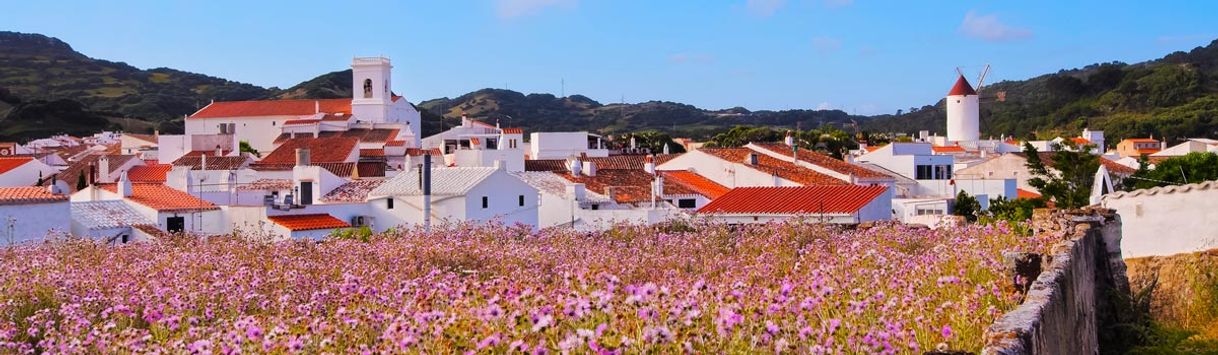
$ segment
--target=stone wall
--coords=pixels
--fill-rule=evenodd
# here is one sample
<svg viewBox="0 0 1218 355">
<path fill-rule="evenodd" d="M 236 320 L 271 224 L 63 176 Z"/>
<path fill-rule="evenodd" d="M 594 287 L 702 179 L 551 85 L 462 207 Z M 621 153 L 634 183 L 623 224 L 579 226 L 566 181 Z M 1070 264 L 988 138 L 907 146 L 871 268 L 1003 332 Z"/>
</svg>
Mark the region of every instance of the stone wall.
<svg viewBox="0 0 1218 355">
<path fill-rule="evenodd" d="M 1119 216 L 1109 210 L 1091 209 L 1080 211 L 1037 212 L 1033 220 L 1033 233 L 1050 233 L 1061 236 L 1062 241 L 1055 245 L 1048 254 L 1041 257 L 1041 270 L 1029 287 L 1022 305 L 999 318 L 986 332 L 983 354 L 1097 354 L 1101 348 L 1100 337 L 1108 325 L 1115 324 L 1114 297 L 1122 293 L 1128 294 L 1128 283 L 1120 250 L 1121 226 Z"/>
</svg>

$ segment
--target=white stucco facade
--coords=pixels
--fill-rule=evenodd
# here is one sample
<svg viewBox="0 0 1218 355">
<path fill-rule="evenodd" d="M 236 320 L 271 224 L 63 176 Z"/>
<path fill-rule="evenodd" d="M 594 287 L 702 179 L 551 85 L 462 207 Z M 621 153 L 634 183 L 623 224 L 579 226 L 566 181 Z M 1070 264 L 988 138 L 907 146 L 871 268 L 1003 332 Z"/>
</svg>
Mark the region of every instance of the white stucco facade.
<svg viewBox="0 0 1218 355">
<path fill-rule="evenodd" d="M 65 200 L 54 202 L 23 204 L 8 204 L 0 205 L 0 244 L 7 245 L 45 241 L 49 236 L 53 237 L 65 235 L 71 231 L 71 214 L 69 201 Z"/>
<path fill-rule="evenodd" d="M 1150 256 L 1163 256 L 1218 248 L 1218 228 L 1214 228 L 1214 221 L 1218 216 L 1218 181 L 1209 181 L 1201 183 L 1137 190 L 1130 192 L 1119 192 L 1104 196 L 1101 205 L 1117 211 L 1120 216 L 1122 227 L 1121 251 L 1124 258 L 1132 258 Z"/>
</svg>

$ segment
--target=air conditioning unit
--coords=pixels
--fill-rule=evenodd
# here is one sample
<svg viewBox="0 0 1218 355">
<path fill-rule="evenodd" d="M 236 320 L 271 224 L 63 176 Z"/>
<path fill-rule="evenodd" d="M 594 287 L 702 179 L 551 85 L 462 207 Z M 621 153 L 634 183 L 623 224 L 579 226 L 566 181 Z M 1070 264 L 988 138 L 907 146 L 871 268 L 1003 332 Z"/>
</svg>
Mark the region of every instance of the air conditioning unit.
<svg viewBox="0 0 1218 355">
<path fill-rule="evenodd" d="M 355 216 L 351 218 L 351 222 L 350 224 L 354 227 L 358 227 L 369 226 L 371 225 L 372 217 L 364 216 Z"/>
<path fill-rule="evenodd" d="M 227 134 L 228 126 L 227 124 L 222 123 L 218 125 L 220 135 L 221 134 Z"/>
</svg>

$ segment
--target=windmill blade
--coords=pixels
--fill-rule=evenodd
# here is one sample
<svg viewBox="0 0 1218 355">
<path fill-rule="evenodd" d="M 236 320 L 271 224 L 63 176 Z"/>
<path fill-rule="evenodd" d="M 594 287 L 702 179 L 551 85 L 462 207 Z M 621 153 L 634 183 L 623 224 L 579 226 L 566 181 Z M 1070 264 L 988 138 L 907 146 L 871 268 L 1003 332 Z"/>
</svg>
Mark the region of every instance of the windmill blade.
<svg viewBox="0 0 1218 355">
<path fill-rule="evenodd" d="M 982 90 L 982 89 L 985 85 L 985 79 L 987 75 L 990 70 L 990 64 L 987 63 L 984 68 L 979 77 L 977 86 L 975 90 L 978 91 Z"/>
<path fill-rule="evenodd" d="M 956 71 L 959 75 L 960 76 L 964 76 L 964 74 L 960 67 L 955 67 Z"/>
</svg>

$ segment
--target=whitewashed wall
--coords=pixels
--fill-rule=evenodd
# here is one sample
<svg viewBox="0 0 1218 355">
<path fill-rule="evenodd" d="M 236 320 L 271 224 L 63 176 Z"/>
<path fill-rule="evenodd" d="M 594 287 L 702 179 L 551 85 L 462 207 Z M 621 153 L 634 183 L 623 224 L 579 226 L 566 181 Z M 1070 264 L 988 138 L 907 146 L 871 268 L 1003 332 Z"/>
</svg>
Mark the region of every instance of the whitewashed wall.
<svg viewBox="0 0 1218 355">
<path fill-rule="evenodd" d="M 34 204 L 4 205 L 0 207 L 0 245 L 16 244 L 43 241 L 50 231 L 66 234 L 71 231 L 71 216 L 70 205 L 68 201 Z"/>
<path fill-rule="evenodd" d="M 1102 202 L 1103 207 L 1115 209 L 1120 216 L 1123 228 L 1121 249 L 1123 258 L 1170 255 L 1218 248 L 1218 229 L 1214 226 L 1218 217 L 1218 181 L 1209 181 L 1203 183 L 1138 190 L 1130 192 L 1120 192 L 1105 196 Z"/>
</svg>

